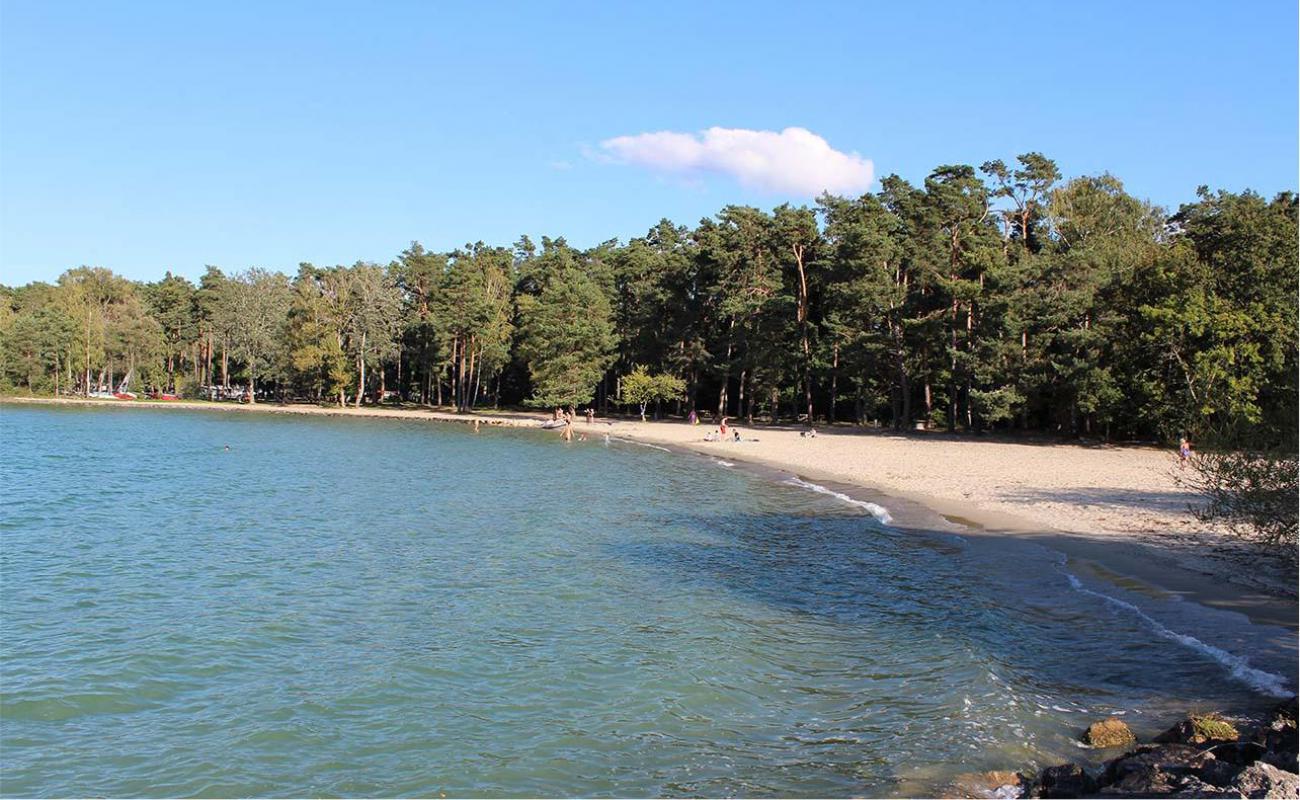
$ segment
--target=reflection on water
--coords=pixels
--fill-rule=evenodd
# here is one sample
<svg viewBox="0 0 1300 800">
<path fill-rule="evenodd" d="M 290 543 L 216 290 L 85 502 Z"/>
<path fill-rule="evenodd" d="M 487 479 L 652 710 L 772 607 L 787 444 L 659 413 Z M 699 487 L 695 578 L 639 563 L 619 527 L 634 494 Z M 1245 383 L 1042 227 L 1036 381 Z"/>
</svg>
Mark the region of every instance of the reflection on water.
<svg viewBox="0 0 1300 800">
<path fill-rule="evenodd" d="M 805 487 L 770 482 L 707 461 L 614 443 L 560 444 L 554 436 L 382 420 L 329 420 L 121 410 L 6 409 L 0 419 L 5 444 L 0 595 L 4 644 L 0 794 L 18 795 L 795 795 L 916 794 L 960 772 L 1082 757 L 1072 739 L 1095 715 L 1123 714 L 1139 732 L 1153 732 L 1189 705 L 1251 707 L 1269 701 L 1210 657 L 1153 631 L 1145 616 L 1232 653 L 1251 653 L 1251 667 L 1294 673 L 1293 653 L 1237 616 L 1106 588 L 1143 615 L 1072 587 L 1056 553 L 1022 542 L 976 540 L 882 525 L 871 513 Z"/>
</svg>

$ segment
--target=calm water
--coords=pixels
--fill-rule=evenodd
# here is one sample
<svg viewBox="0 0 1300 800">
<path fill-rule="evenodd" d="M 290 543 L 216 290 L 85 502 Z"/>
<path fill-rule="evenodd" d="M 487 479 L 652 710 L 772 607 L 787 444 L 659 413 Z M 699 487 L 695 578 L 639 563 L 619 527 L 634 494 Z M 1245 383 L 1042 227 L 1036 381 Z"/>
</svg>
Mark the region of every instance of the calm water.
<svg viewBox="0 0 1300 800">
<path fill-rule="evenodd" d="M 888 528 L 841 500 L 687 456 L 619 443 L 562 445 L 555 436 L 386 420 L 343 420 L 120 409 L 64 410 L 6 406 L 0 411 L 2 683 L 0 687 L 0 793 L 6 796 L 469 795 L 841 795 L 922 793 L 957 772 L 1084 757 L 1071 739 L 1098 714 L 1122 713 L 1139 732 L 1152 732 L 1189 705 L 1250 708 L 1269 703 L 1270 671 L 1294 686 L 1294 637 L 1245 624 L 1241 617 L 1083 581 L 1076 586 L 1058 555 L 1035 546 L 931 533 L 900 523 Z"/>
</svg>

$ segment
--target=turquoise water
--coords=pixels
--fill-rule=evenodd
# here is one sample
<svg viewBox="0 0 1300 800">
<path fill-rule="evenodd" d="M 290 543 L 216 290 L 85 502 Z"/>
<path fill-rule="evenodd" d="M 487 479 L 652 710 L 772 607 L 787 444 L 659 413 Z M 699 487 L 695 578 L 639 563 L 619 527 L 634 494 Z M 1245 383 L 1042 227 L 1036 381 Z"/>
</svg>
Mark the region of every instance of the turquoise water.
<svg viewBox="0 0 1300 800">
<path fill-rule="evenodd" d="M 846 795 L 926 793 L 955 773 L 1087 757 L 1071 741 L 1097 715 L 1121 712 L 1138 731 L 1154 732 L 1188 706 L 1255 707 L 1268 703 L 1269 676 L 1294 688 L 1294 653 L 1283 634 L 1184 603 L 1153 600 L 1074 578 L 1058 555 L 1039 547 L 922 530 L 902 519 L 889 528 L 842 500 L 695 457 L 618 443 L 561 443 L 555 435 L 414 422 L 132 409 L 53 409 L 1 408 L 0 627 L 0 795 L 221 796 Z"/>
</svg>

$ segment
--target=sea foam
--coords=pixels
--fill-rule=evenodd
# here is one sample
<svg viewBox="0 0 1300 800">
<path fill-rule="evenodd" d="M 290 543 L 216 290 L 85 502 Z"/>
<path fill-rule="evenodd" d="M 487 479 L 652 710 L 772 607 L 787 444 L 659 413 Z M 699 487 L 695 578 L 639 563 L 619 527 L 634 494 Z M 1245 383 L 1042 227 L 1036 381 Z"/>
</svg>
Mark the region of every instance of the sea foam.
<svg viewBox="0 0 1300 800">
<path fill-rule="evenodd" d="M 847 495 L 830 489 L 821 485 L 805 481 L 797 477 L 791 477 L 786 483 L 816 492 L 829 495 L 849 504 L 865 510 L 881 523 L 887 525 L 892 524 L 892 518 L 887 509 L 877 504 L 855 499 Z"/>
<path fill-rule="evenodd" d="M 1086 588 L 1074 574 L 1064 572 L 1072 588 L 1079 592 L 1099 598 L 1112 605 L 1131 612 L 1153 629 L 1158 636 L 1177 642 L 1210 658 L 1225 666 L 1233 678 L 1264 694 L 1280 698 L 1289 697 L 1292 693 L 1287 686 L 1287 679 L 1282 676 L 1252 667 L 1247 659 L 1201 641 L 1192 636 L 1176 632 L 1166 627 L 1132 603 Z"/>
<path fill-rule="evenodd" d="M 636 440 L 623 438 L 616 438 L 614 441 L 652 448 L 666 452 L 672 452 L 669 448 Z"/>
</svg>

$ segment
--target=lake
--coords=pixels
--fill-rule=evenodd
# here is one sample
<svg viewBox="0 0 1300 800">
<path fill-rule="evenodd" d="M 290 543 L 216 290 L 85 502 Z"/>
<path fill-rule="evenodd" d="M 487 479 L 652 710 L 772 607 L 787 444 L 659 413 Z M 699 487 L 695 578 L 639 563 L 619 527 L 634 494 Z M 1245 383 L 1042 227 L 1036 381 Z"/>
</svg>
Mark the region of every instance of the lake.
<svg viewBox="0 0 1300 800">
<path fill-rule="evenodd" d="M 112 408 L 69 409 L 7 406 L 0 409 L 0 620 L 4 657 L 0 675 L 0 794 L 7 796 L 167 796 L 908 795 L 934 791 L 957 773 L 1092 758 L 1073 743 L 1082 728 L 1101 716 L 1120 713 L 1141 736 L 1156 733 L 1189 708 L 1259 709 L 1295 682 L 1294 637 L 1231 614 L 1078 576 L 1058 553 L 1024 542 L 972 536 L 896 512 L 892 525 L 841 499 L 708 459 L 619 442 L 563 443 L 553 434 L 406 421 Z"/>
</svg>

